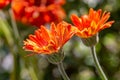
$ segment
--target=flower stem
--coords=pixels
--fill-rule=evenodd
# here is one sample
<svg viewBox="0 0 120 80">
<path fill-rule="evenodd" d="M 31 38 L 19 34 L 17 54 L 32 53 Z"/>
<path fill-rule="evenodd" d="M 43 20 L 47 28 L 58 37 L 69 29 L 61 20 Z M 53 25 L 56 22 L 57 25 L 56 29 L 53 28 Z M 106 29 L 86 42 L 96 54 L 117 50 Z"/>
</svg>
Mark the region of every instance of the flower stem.
<svg viewBox="0 0 120 80">
<path fill-rule="evenodd" d="M 102 79 L 103 80 L 108 80 L 100 65 L 96 54 L 95 47 L 96 46 L 92 46 L 91 49 L 92 55 L 97 69 Z"/>
<path fill-rule="evenodd" d="M 58 68 L 64 80 L 70 80 L 66 73 L 64 69 L 63 64 L 61 61 L 58 65 Z"/>
<path fill-rule="evenodd" d="M 11 22 L 13 29 L 16 40 L 17 39 L 21 38 L 20 37 L 17 26 L 13 13 L 12 9 L 10 9 L 9 12 L 11 18 Z"/>
<path fill-rule="evenodd" d="M 12 50 L 13 53 L 13 56 L 14 56 L 14 69 L 12 74 L 11 80 L 20 80 L 20 55 L 18 54 L 19 53 L 19 50 Z M 14 20 L 14 16 L 12 11 L 12 9 L 9 10 L 10 18 L 11 18 L 11 24 L 12 24 L 13 31 L 15 36 L 15 40 L 16 42 L 15 43 L 18 47 L 17 48 L 20 48 L 19 39 L 20 39 L 19 34 L 15 20 Z M 15 47 L 13 46 L 13 47 Z M 14 48 L 13 48 L 14 49 Z"/>
</svg>

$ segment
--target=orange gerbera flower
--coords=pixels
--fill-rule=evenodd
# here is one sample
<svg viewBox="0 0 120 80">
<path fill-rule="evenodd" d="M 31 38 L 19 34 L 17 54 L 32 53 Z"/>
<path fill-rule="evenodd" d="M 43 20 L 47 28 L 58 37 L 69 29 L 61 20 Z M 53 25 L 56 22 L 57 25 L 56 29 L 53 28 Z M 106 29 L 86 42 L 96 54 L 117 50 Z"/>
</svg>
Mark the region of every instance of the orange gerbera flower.
<svg viewBox="0 0 120 80">
<path fill-rule="evenodd" d="M 0 0 L 0 9 L 1 9 L 8 5 L 11 1 L 12 0 Z"/>
<path fill-rule="evenodd" d="M 87 38 L 92 36 L 99 32 L 99 31 L 109 27 L 115 22 L 113 21 L 106 22 L 108 21 L 106 20 L 108 20 L 110 16 L 110 12 L 108 12 L 104 11 L 102 15 L 102 11 L 100 8 L 98 11 L 94 11 L 92 8 L 89 10 L 89 14 L 88 15 L 84 15 L 80 18 L 73 14 L 71 17 L 71 19 L 73 23 L 78 29 L 77 35 L 81 37 L 82 38 Z"/>
<path fill-rule="evenodd" d="M 28 38 L 25 42 L 24 40 L 24 47 L 22 47 L 26 50 L 34 52 L 38 54 L 51 54 L 59 51 L 66 42 L 75 34 L 76 30 L 76 28 L 71 26 L 71 25 L 65 22 L 61 22 L 56 25 L 53 23 L 51 24 L 50 29 L 49 31 L 46 27 L 42 26 L 41 25 L 40 29 L 36 30 L 34 35 L 29 35 L 29 40 Z"/>
</svg>

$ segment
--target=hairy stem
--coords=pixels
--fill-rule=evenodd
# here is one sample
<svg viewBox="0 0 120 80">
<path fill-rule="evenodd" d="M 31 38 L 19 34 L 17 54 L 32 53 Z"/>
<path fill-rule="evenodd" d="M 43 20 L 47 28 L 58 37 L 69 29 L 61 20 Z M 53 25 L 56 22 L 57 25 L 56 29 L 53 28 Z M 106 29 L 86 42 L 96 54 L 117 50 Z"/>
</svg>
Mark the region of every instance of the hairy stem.
<svg viewBox="0 0 120 80">
<path fill-rule="evenodd" d="M 108 80 L 106 76 L 101 67 L 96 54 L 95 47 L 96 46 L 92 46 L 91 49 L 92 55 L 97 69 L 102 79 L 103 80 Z"/>
<path fill-rule="evenodd" d="M 64 69 L 63 64 L 61 61 L 58 65 L 58 68 L 64 80 L 70 80 L 66 73 Z"/>
</svg>

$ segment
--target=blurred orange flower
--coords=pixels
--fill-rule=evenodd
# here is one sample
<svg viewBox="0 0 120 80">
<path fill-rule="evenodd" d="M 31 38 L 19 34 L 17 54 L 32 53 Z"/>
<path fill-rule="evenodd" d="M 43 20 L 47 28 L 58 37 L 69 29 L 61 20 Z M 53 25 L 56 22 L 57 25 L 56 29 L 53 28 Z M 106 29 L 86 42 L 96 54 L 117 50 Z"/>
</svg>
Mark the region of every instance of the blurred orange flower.
<svg viewBox="0 0 120 80">
<path fill-rule="evenodd" d="M 50 30 L 48 30 L 45 26 L 41 26 L 38 30 L 36 30 L 34 35 L 29 35 L 29 39 L 26 39 L 26 41 L 24 41 L 24 47 L 23 47 L 25 50 L 34 52 L 38 54 L 51 54 L 59 51 L 66 42 L 75 34 L 76 30 L 76 28 L 71 26 L 71 25 L 65 22 L 61 22 L 56 25 L 53 23 L 51 23 Z"/>
<path fill-rule="evenodd" d="M 94 11 L 92 8 L 89 10 L 89 14 L 87 15 L 80 16 L 82 17 L 80 18 L 77 16 L 73 14 L 71 17 L 71 19 L 73 23 L 78 29 L 77 35 L 81 37 L 82 38 L 86 38 L 90 37 L 94 35 L 100 31 L 106 28 L 109 28 L 114 22 L 115 21 L 111 21 L 107 22 L 107 20 L 108 20 L 110 16 L 110 12 L 108 12 L 104 11 L 102 15 L 102 11 L 100 8 L 98 11 Z"/>
<path fill-rule="evenodd" d="M 16 19 L 24 23 L 33 25 L 39 27 L 41 25 L 43 25 L 47 23 L 53 22 L 57 23 L 61 21 L 65 18 L 65 13 L 61 6 L 62 5 L 65 3 L 65 0 L 13 0 L 12 4 L 12 8 L 14 12 Z"/>
<path fill-rule="evenodd" d="M 11 1 L 12 0 L 0 0 L 0 9 L 1 9 L 8 5 Z"/>
</svg>

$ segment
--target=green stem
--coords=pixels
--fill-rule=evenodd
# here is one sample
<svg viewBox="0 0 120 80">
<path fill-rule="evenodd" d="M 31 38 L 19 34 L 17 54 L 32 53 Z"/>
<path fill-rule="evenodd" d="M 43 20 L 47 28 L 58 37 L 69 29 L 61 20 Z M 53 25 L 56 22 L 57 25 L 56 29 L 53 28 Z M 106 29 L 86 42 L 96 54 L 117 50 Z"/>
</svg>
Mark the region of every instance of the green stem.
<svg viewBox="0 0 120 80">
<path fill-rule="evenodd" d="M 66 73 L 64 69 L 63 64 L 61 61 L 58 65 L 58 68 L 64 80 L 70 80 Z"/>
<path fill-rule="evenodd" d="M 29 72 L 31 76 L 32 80 L 38 80 L 37 76 L 36 75 L 35 70 L 33 69 L 34 68 L 29 66 Z"/>
<path fill-rule="evenodd" d="M 20 80 L 20 55 L 19 55 L 19 51 L 18 50 L 12 50 L 13 53 L 13 56 L 14 56 L 14 70 L 13 71 L 12 77 L 11 80 Z M 15 38 L 16 40 L 15 40 L 16 42 L 15 43 L 17 46 L 18 49 L 20 47 L 19 40 L 21 38 L 19 37 L 19 32 L 18 32 L 17 26 L 15 20 L 14 20 L 14 16 L 13 13 L 11 9 L 9 10 L 10 18 L 11 18 L 11 23 L 13 28 L 13 32 L 14 32 Z M 13 46 L 14 47 L 14 46 Z M 13 49 L 14 49 L 14 48 Z"/>
<path fill-rule="evenodd" d="M 19 34 L 16 23 L 15 18 L 13 14 L 13 12 L 10 8 L 9 12 L 11 19 L 11 21 L 14 33 L 16 39 L 19 39 L 20 38 Z"/>
<path fill-rule="evenodd" d="M 13 79 L 11 80 L 20 80 L 20 58 L 18 54 L 14 54 L 14 66 Z"/>
<path fill-rule="evenodd" d="M 92 46 L 91 49 L 92 55 L 97 69 L 102 79 L 103 80 L 108 80 L 100 65 L 98 60 L 97 57 L 95 49 L 95 46 Z"/>
<path fill-rule="evenodd" d="M 25 63 L 28 63 L 29 59 L 27 62 L 27 59 L 19 56 L 24 56 L 21 54 L 24 54 L 24 52 L 21 48 L 20 42 L 21 42 L 19 33 L 15 19 L 12 9 L 10 9 L 9 12 L 11 18 L 11 22 L 14 34 L 15 38 L 15 42 L 17 46 L 18 50 L 17 52 L 16 50 L 16 53 L 14 51 L 12 52 L 16 54 L 13 54 L 14 56 L 14 72 L 13 72 L 11 80 L 20 80 L 20 60 L 21 58 L 24 59 Z M 36 71 L 32 68 L 34 67 L 29 67 L 28 65 L 30 64 L 27 64 L 27 65 L 29 69 L 28 69 L 30 73 L 32 79 L 34 80 L 38 80 L 37 75 L 35 72 Z M 20 54 L 19 55 L 19 53 L 20 53 Z"/>
</svg>

